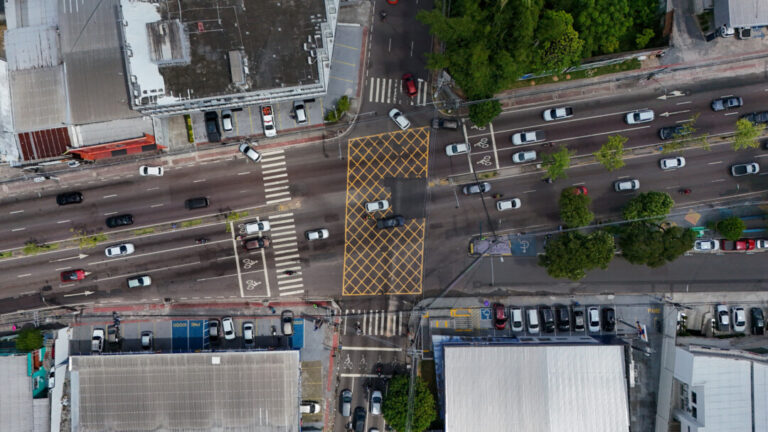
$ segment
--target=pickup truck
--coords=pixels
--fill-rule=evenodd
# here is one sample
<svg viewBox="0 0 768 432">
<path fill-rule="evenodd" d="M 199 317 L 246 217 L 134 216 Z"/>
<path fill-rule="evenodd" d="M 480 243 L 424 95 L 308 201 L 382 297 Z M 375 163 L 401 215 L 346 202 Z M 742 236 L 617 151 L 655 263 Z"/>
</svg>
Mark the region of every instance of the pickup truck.
<svg viewBox="0 0 768 432">
<path fill-rule="evenodd" d="M 732 251 L 750 251 L 755 249 L 755 239 L 740 239 L 736 241 L 729 241 L 731 240 L 722 239 L 721 242 L 720 249 L 725 252 Z"/>
<path fill-rule="evenodd" d="M 549 121 L 558 120 L 571 117 L 573 116 L 573 107 L 560 107 L 558 108 L 548 109 L 543 111 L 542 116 L 545 121 Z"/>
<path fill-rule="evenodd" d="M 518 145 L 543 141 L 546 139 L 545 135 L 543 131 L 524 131 L 516 133 L 511 136 L 511 140 L 514 145 Z"/>
<path fill-rule="evenodd" d="M 261 107 L 261 114 L 263 126 L 264 133 L 266 137 L 273 137 L 277 135 L 274 120 L 274 113 L 271 105 L 265 105 Z"/>
</svg>

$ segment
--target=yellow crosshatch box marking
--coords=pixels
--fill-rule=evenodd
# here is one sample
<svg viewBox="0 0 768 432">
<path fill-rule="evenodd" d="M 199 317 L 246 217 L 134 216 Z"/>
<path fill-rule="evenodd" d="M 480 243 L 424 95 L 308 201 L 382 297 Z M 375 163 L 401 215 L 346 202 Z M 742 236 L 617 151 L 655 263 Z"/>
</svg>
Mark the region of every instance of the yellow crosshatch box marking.
<svg viewBox="0 0 768 432">
<path fill-rule="evenodd" d="M 427 179 L 429 148 L 429 128 L 416 128 L 400 132 L 387 133 L 357 138 L 349 141 L 348 154 L 345 231 L 345 245 L 342 295 L 417 294 L 422 293 L 423 256 L 425 225 L 425 218 L 407 219 L 404 226 L 390 229 L 376 230 L 376 219 L 399 214 L 397 209 L 392 206 L 392 197 L 383 180 L 388 179 Z M 365 203 L 383 199 L 390 200 L 390 209 L 369 214 L 365 209 Z"/>
</svg>

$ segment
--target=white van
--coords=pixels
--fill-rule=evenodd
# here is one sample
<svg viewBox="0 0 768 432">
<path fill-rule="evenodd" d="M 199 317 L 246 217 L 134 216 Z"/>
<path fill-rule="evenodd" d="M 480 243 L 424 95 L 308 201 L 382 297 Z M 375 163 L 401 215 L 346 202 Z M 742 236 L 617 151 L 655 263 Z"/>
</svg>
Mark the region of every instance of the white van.
<svg viewBox="0 0 768 432">
<path fill-rule="evenodd" d="M 524 330 L 524 325 L 522 309 L 518 307 L 510 307 L 510 317 L 511 327 L 513 332 L 520 332 Z"/>
<path fill-rule="evenodd" d="M 539 321 L 537 309 L 533 309 L 526 309 L 527 316 L 528 332 L 532 334 L 539 334 Z"/>
<path fill-rule="evenodd" d="M 302 101 L 294 101 L 293 107 L 294 109 L 295 120 L 297 124 L 302 124 L 307 123 L 307 119 L 304 102 Z"/>
<path fill-rule="evenodd" d="M 269 231 L 270 229 L 270 225 L 268 221 L 259 221 L 245 224 L 244 227 L 246 235 L 250 235 L 255 233 Z"/>
</svg>

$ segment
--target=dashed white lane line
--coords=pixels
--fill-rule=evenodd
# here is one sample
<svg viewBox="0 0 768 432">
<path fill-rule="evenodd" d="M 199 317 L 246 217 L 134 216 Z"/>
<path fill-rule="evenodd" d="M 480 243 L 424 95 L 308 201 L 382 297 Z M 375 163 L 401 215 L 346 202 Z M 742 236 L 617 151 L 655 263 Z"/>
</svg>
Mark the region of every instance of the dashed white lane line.
<svg viewBox="0 0 768 432">
<path fill-rule="evenodd" d="M 58 224 L 67 223 L 71 221 L 72 220 L 63 220 L 61 221 L 57 221 L 56 223 Z"/>
<path fill-rule="evenodd" d="M 16 228 L 11 230 L 12 232 L 23 231 L 21 230 L 25 230 L 27 229 L 23 227 L 21 228 Z"/>
<path fill-rule="evenodd" d="M 22 213 L 26 210 L 16 210 L 18 211 L 13 211 L 9 212 L 9 214 L 13 214 Z"/>
<path fill-rule="evenodd" d="M 104 199 L 110 198 L 117 197 L 117 194 L 113 194 L 109 195 L 103 196 L 103 200 Z"/>
</svg>

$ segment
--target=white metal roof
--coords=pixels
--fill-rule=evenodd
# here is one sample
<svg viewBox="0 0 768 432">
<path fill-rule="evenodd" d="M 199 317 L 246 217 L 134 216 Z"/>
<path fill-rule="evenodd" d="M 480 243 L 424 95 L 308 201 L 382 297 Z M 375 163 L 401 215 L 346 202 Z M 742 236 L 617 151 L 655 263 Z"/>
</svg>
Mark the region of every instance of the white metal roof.
<svg viewBox="0 0 768 432">
<path fill-rule="evenodd" d="M 0 431 L 33 431 L 32 380 L 27 374 L 27 355 L 16 355 L 16 356 L 0 357 L 0 381 L 2 385 L 0 392 L 0 406 L 2 410 L 0 417 Z"/>
<path fill-rule="evenodd" d="M 568 432 L 617 432 L 629 430 L 628 398 L 625 371 L 623 347 L 612 345 L 573 345 L 519 346 L 445 346 L 445 432 L 487 431 Z"/>
</svg>

